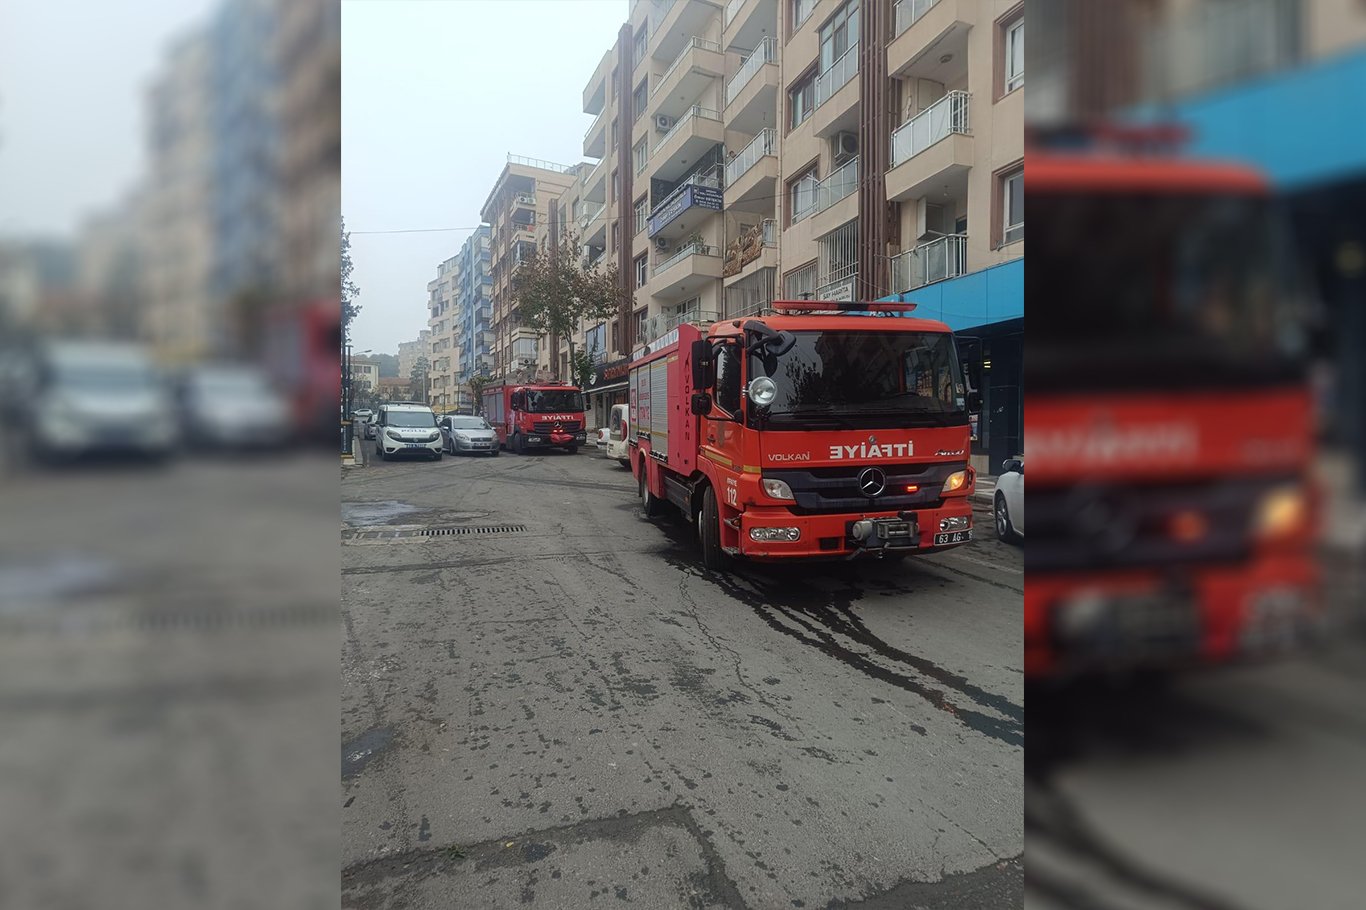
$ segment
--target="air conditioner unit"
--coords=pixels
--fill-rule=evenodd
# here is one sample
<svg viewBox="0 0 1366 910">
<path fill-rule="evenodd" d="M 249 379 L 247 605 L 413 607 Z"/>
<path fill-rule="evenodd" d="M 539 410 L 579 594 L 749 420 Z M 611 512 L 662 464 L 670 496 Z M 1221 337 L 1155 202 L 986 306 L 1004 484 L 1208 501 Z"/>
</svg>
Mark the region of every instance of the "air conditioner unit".
<svg viewBox="0 0 1366 910">
<path fill-rule="evenodd" d="M 657 250 L 664 251 L 668 249 L 670 244 L 668 238 L 660 236 L 655 238 L 655 246 Z"/>
<path fill-rule="evenodd" d="M 947 216 L 944 206 L 927 202 L 923 198 L 917 203 L 916 216 L 916 238 L 920 239 L 941 236 L 950 232 L 947 222 Z"/>
<path fill-rule="evenodd" d="M 858 133 L 846 132 L 837 132 L 832 139 L 832 150 L 835 164 L 841 164 L 858 155 L 859 151 Z"/>
<path fill-rule="evenodd" d="M 656 131 L 666 132 L 673 128 L 675 122 L 674 118 L 661 114 L 656 116 L 655 123 Z"/>
</svg>

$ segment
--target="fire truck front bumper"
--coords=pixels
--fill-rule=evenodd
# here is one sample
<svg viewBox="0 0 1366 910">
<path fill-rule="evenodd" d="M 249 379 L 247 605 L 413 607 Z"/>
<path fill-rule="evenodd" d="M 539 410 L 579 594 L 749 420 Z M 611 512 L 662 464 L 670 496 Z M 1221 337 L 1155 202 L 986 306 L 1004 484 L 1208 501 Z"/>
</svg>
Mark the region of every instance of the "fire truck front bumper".
<svg viewBox="0 0 1366 910">
<path fill-rule="evenodd" d="M 738 522 L 738 548 L 741 555 L 759 560 L 796 558 L 817 559 L 874 557 L 911 553 L 922 554 L 959 546 L 970 541 L 973 533 L 972 510 L 965 497 L 957 497 L 937 508 L 854 514 L 801 515 L 784 508 L 757 507 L 741 512 L 732 523 L 733 529 Z"/>
</svg>

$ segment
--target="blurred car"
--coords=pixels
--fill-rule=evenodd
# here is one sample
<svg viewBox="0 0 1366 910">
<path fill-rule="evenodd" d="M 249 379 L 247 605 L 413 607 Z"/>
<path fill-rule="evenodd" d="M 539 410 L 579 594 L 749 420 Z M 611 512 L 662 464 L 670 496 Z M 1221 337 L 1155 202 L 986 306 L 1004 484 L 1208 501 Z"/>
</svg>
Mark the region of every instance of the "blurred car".
<svg viewBox="0 0 1366 910">
<path fill-rule="evenodd" d="M 19 429 L 32 455 L 37 459 L 118 453 L 141 454 L 153 458 L 169 457 L 179 441 L 173 395 L 146 352 L 137 345 L 81 341 L 53 341 L 42 345 L 24 361 L 18 372 Z"/>
<path fill-rule="evenodd" d="M 441 418 L 438 425 L 441 429 L 445 451 L 453 455 L 464 453 L 485 453 L 495 457 L 499 454 L 500 448 L 496 433 L 483 417 L 468 415 L 448 415 Z"/>
<path fill-rule="evenodd" d="M 443 435 L 437 425 L 436 415 L 429 406 L 413 403 L 381 405 L 373 431 L 376 441 L 375 454 L 380 461 L 401 455 L 420 455 L 439 461 L 443 454 Z"/>
<path fill-rule="evenodd" d="M 183 437 L 191 446 L 221 448 L 276 447 L 292 442 L 297 430 L 292 424 L 288 402 L 271 384 L 265 374 L 257 368 L 243 365 L 213 365 L 193 369 L 185 375 L 179 388 L 179 409 Z"/>
<path fill-rule="evenodd" d="M 375 438 L 375 427 L 379 417 L 378 411 L 370 414 L 361 425 L 362 429 L 362 435 L 364 439 L 370 440 Z"/>
<path fill-rule="evenodd" d="M 616 459 L 624 467 L 630 467 L 627 433 L 628 405 L 624 404 L 617 404 L 611 408 L 607 428 L 609 433 L 606 448 L 607 457 Z"/>
<path fill-rule="evenodd" d="M 361 408 L 353 411 L 351 418 L 353 425 L 353 431 L 364 433 L 364 429 L 373 415 L 373 410 L 368 408 Z"/>
<path fill-rule="evenodd" d="M 605 452 L 610 434 L 610 429 L 606 426 L 598 428 L 595 432 L 595 445 L 600 451 Z"/>
<path fill-rule="evenodd" d="M 1007 459 L 1003 464 L 1003 472 L 997 481 L 994 503 L 997 534 L 1002 541 L 1014 542 L 1024 538 L 1024 458 Z"/>
</svg>

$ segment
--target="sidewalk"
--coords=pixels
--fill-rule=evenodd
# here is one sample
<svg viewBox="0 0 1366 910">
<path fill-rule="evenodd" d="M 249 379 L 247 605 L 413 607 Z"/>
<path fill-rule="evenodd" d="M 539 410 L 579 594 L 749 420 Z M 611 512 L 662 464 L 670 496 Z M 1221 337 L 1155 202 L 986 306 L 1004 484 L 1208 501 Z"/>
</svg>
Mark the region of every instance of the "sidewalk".
<svg viewBox="0 0 1366 910">
<path fill-rule="evenodd" d="M 975 504 L 992 509 L 997 480 L 997 476 L 977 474 L 974 492 L 968 497 Z"/>
</svg>

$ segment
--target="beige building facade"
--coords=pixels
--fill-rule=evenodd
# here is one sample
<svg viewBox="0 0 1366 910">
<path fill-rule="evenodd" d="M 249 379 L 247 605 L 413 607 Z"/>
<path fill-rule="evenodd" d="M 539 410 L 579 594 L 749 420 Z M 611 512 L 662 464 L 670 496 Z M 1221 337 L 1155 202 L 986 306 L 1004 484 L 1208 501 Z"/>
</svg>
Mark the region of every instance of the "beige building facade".
<svg viewBox="0 0 1366 910">
<path fill-rule="evenodd" d="M 459 316 L 457 302 L 459 279 L 459 258 L 454 256 L 439 264 L 437 277 L 428 283 L 429 329 L 423 333 L 424 350 L 428 359 L 428 397 L 433 407 L 454 407 L 458 400 L 459 354 L 456 339 Z M 401 369 L 401 377 L 409 375 Z"/>
</svg>

